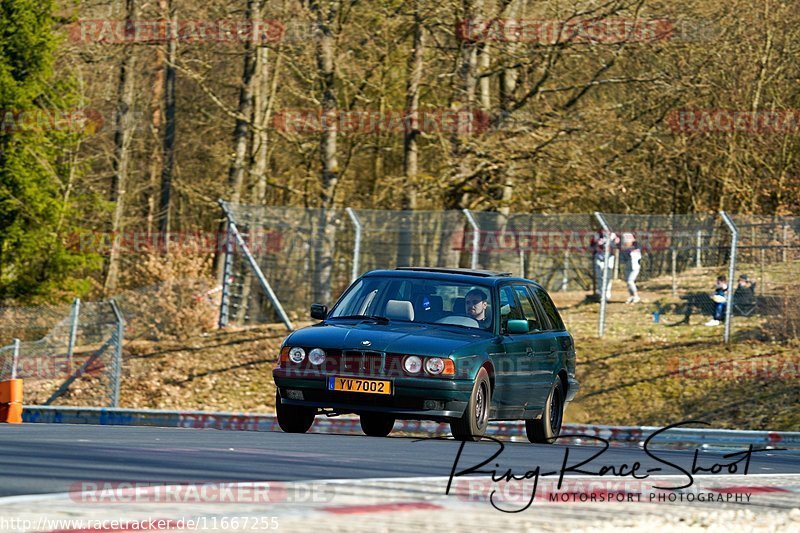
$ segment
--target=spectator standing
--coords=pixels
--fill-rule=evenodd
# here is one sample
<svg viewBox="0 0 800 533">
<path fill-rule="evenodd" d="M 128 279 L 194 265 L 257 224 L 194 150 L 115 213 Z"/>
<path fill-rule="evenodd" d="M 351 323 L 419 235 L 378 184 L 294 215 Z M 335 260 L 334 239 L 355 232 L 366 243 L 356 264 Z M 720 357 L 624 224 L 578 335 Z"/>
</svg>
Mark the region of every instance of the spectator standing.
<svg viewBox="0 0 800 533">
<path fill-rule="evenodd" d="M 610 300 L 612 284 L 614 260 L 614 254 L 609 254 L 607 264 L 605 261 L 605 245 L 608 240 L 609 248 L 612 249 L 619 245 L 619 237 L 613 232 L 606 232 L 601 229 L 592 238 L 590 242 L 590 250 L 592 255 L 596 285 L 596 295 L 599 300 L 605 297 L 606 301 Z M 603 280 L 603 269 L 605 263 L 607 269 L 606 282 L 606 286 L 602 288 Z"/>
<path fill-rule="evenodd" d="M 638 289 L 635 283 L 640 271 L 640 264 L 642 256 L 640 248 L 632 233 L 623 233 L 620 248 L 620 259 L 623 265 L 625 277 L 629 293 L 629 297 L 625 304 L 634 304 L 642 301 L 638 294 Z"/>
</svg>

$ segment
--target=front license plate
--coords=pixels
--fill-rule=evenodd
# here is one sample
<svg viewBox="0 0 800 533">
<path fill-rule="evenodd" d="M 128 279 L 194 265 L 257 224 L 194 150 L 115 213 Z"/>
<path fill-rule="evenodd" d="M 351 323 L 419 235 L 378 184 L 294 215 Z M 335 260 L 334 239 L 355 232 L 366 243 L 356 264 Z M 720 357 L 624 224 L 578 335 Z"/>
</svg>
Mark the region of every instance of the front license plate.
<svg viewBox="0 0 800 533">
<path fill-rule="evenodd" d="M 364 379 L 356 378 L 328 377 L 328 390 L 365 393 L 390 395 L 392 393 L 391 388 L 391 381 Z"/>
</svg>

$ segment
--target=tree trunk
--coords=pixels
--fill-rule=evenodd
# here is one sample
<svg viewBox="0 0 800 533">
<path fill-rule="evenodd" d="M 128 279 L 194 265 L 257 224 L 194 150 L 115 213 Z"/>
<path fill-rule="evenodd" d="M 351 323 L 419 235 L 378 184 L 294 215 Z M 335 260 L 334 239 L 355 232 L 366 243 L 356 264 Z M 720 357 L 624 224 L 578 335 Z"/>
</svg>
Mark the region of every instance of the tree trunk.
<svg viewBox="0 0 800 533">
<path fill-rule="evenodd" d="M 336 214 L 334 208 L 334 198 L 339 176 L 337 153 L 337 122 L 335 118 L 337 111 L 337 103 L 335 93 L 335 62 L 336 42 L 332 27 L 337 15 L 339 1 L 325 2 L 326 8 L 322 8 L 320 1 L 312 1 L 308 4 L 315 16 L 315 51 L 323 114 L 330 119 L 325 120 L 320 140 L 321 172 L 320 205 L 322 209 L 316 236 L 317 246 L 314 265 L 313 296 L 314 301 L 326 304 L 332 304 L 332 280 L 336 230 Z"/>
<path fill-rule="evenodd" d="M 241 201 L 244 180 L 248 158 L 248 143 L 250 122 L 253 112 L 254 85 L 256 65 L 254 37 L 245 42 L 245 49 L 241 84 L 239 93 L 238 114 L 234 130 L 234 156 L 229 168 L 228 185 L 229 197 L 226 199 L 235 204 Z M 246 10 L 246 16 L 252 25 L 261 11 L 261 0 L 248 0 Z M 224 254 L 218 251 L 215 260 L 215 268 L 218 280 L 222 281 L 224 258 Z M 226 221 L 221 221 L 218 232 L 220 236 L 225 233 Z M 254 36 L 258 33 L 253 31 Z"/>
<path fill-rule="evenodd" d="M 263 205 L 266 200 L 266 178 L 268 133 L 266 129 L 267 124 L 268 102 L 270 85 L 268 55 L 268 47 L 261 45 L 256 48 L 256 61 L 253 85 L 254 89 L 253 94 L 252 124 L 256 127 L 252 129 L 251 150 L 251 181 L 254 185 L 252 197 L 252 201 L 258 205 Z M 245 323 L 247 317 L 245 313 L 249 309 L 249 318 L 257 321 L 263 298 L 260 290 L 252 291 L 254 277 L 251 273 L 245 277 L 242 284 L 241 303 L 237 316 L 236 322 L 241 324 Z M 249 232 L 252 242 L 263 242 L 263 228 L 255 221 L 250 227 Z M 252 250 L 257 262 L 264 251 L 261 246 Z"/>
<path fill-rule="evenodd" d="M 253 108 L 254 83 L 256 62 L 255 53 L 255 44 L 252 39 L 245 42 L 245 49 L 242 79 L 239 96 L 238 112 L 239 116 L 236 122 L 234 133 L 234 158 L 230 166 L 228 183 L 231 193 L 230 200 L 234 203 L 238 203 L 241 198 L 248 152 L 247 151 L 249 121 L 251 117 Z M 246 17 L 253 24 L 260 13 L 261 0 L 247 0 Z"/>
<path fill-rule="evenodd" d="M 152 84 L 151 111 L 151 131 L 154 141 L 150 157 L 149 176 L 149 190 L 147 204 L 147 229 L 148 235 L 152 234 L 156 217 L 156 202 L 159 179 L 163 168 L 162 163 L 162 153 L 163 147 L 161 142 L 162 116 L 162 110 L 164 95 L 164 87 L 167 64 L 167 53 L 166 46 L 157 46 L 156 51 L 156 69 Z M 159 0 L 159 7 L 165 21 L 169 19 L 169 8 L 167 0 Z"/>
<path fill-rule="evenodd" d="M 405 180 L 401 202 L 402 210 L 415 210 L 417 206 L 417 198 L 416 183 L 418 171 L 418 137 L 420 132 L 419 127 L 419 101 L 423 64 L 425 42 L 424 29 L 417 3 L 414 14 L 414 34 L 412 51 L 408 61 L 408 77 L 406 93 L 406 124 L 404 136 L 403 167 Z M 410 230 L 400 233 L 398 241 L 398 266 L 411 266 L 414 261 L 412 250 L 413 240 Z M 409 216 L 409 221 L 414 219 Z"/>
<path fill-rule="evenodd" d="M 478 44 L 467 39 L 460 41 L 459 61 L 454 99 L 459 109 L 465 111 L 474 112 L 478 82 L 477 74 L 478 58 Z M 466 207 L 468 203 L 467 195 L 462 192 L 462 184 L 464 179 L 470 172 L 470 164 L 467 159 L 464 147 L 464 142 L 459 133 L 455 132 L 451 135 L 451 155 L 455 165 L 456 189 L 451 189 L 446 200 L 446 207 L 450 209 Z M 482 12 L 483 0 L 464 0 L 463 4 L 464 8 L 463 13 L 464 20 L 475 20 Z"/>
<path fill-rule="evenodd" d="M 499 94 L 500 106 L 503 111 L 508 111 L 513 101 L 518 82 L 519 73 L 517 68 L 504 68 L 500 76 L 499 85 Z M 521 11 L 521 0 L 503 0 L 503 13 L 502 18 L 506 20 L 519 20 Z M 505 55 L 511 63 L 515 62 L 519 48 L 518 44 L 512 42 L 505 45 Z"/>
<path fill-rule="evenodd" d="M 256 80 L 255 84 L 253 123 L 260 129 L 254 130 L 252 146 L 252 155 L 254 163 L 252 171 L 252 176 L 254 185 L 253 200 L 257 205 L 263 205 L 266 200 L 267 179 L 266 175 L 268 159 L 268 130 L 267 132 L 270 93 L 269 50 L 266 46 L 260 46 L 257 51 L 256 64 Z"/>
<path fill-rule="evenodd" d="M 116 236 L 122 229 L 122 219 L 124 211 L 126 189 L 129 179 L 130 146 L 134 127 L 132 109 L 134 97 L 134 76 L 135 58 L 132 46 L 128 46 L 124 49 L 120 67 L 118 85 L 118 98 L 115 121 L 116 130 L 114 139 L 115 145 L 115 157 L 113 163 L 113 172 L 109 200 L 115 204 L 111 223 L 112 245 L 107 265 L 104 287 L 104 292 L 109 293 L 115 290 L 118 280 L 120 259 L 118 246 L 113 244 Z M 126 0 L 126 25 L 132 25 L 136 17 L 136 7 L 135 0 Z"/>
<path fill-rule="evenodd" d="M 163 143 L 163 165 L 161 177 L 161 188 L 158 214 L 159 232 L 164 234 L 165 248 L 169 240 L 165 235 L 170 231 L 171 223 L 170 217 L 172 189 L 172 178 L 174 163 L 175 125 L 175 95 L 176 73 L 175 65 L 177 41 L 170 33 L 167 42 L 167 59 L 165 67 L 164 99 L 165 113 L 165 129 Z M 169 13 L 170 19 L 177 27 L 177 15 L 172 0 L 169 0 Z"/>
</svg>

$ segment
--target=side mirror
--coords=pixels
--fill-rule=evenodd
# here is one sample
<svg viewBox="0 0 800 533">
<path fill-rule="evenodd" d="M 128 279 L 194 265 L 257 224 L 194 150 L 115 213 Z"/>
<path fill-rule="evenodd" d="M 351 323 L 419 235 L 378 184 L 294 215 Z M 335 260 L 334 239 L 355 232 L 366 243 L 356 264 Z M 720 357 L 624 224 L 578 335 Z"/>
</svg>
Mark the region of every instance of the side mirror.
<svg viewBox="0 0 800 533">
<path fill-rule="evenodd" d="M 320 304 L 312 304 L 310 310 L 310 314 L 312 318 L 322 320 L 326 319 L 328 314 L 328 309 L 326 305 Z"/>
<path fill-rule="evenodd" d="M 524 334 L 529 332 L 529 324 L 527 320 L 509 320 L 507 324 L 507 330 L 509 334 Z"/>
</svg>

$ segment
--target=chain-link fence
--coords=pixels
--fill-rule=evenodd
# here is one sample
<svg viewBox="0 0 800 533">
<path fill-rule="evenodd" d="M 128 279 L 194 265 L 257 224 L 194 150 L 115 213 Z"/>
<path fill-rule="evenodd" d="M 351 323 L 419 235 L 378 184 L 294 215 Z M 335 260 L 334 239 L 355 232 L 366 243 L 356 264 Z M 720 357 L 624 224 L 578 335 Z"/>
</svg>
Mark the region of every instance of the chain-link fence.
<svg viewBox="0 0 800 533">
<path fill-rule="evenodd" d="M 50 306 L 8 307 L 0 308 L 0 329 L 4 346 L 0 347 L 0 381 L 14 377 L 25 380 L 25 402 L 31 404 L 55 404 L 68 393 L 70 387 L 81 387 L 93 390 L 91 396 L 96 406 L 118 406 L 121 375 L 121 362 L 124 331 L 124 321 L 115 301 L 95 302 L 82 302 L 76 299 L 72 305 Z"/>
<path fill-rule="evenodd" d="M 731 228 L 722 215 L 514 214 L 462 211 L 390 211 L 347 209 L 329 210 L 222 204 L 240 240 L 230 236 L 219 325 L 283 321 L 291 328 L 294 320 L 306 320 L 310 303 L 332 304 L 356 276 L 373 269 L 412 265 L 496 270 L 536 280 L 551 292 L 570 326 L 597 324 L 600 335 L 634 336 L 656 323 L 661 326 L 722 325 L 740 321 L 744 331 L 763 329 L 774 317 L 791 318 L 793 311 L 786 306 L 798 297 L 798 287 L 792 283 L 800 248 L 798 218 L 736 217 Z M 724 275 L 731 289 L 725 293 L 720 316 L 720 296 L 714 294 L 717 277 Z M 729 316 L 726 312 L 732 293 L 735 299 Z M 754 289 L 753 299 L 739 285 Z M 780 335 L 795 336 L 790 327 Z M 608 260 L 602 246 L 608 241 Z M 745 274 L 748 279 L 740 283 L 738 275 Z M 632 269 L 631 249 L 637 265 Z M 602 298 L 605 279 L 606 299 Z"/>
</svg>

